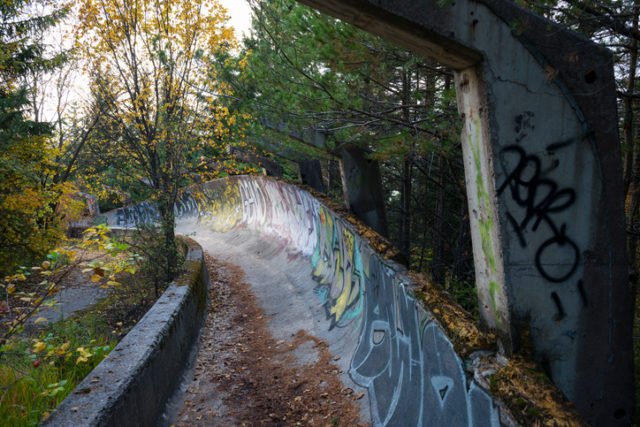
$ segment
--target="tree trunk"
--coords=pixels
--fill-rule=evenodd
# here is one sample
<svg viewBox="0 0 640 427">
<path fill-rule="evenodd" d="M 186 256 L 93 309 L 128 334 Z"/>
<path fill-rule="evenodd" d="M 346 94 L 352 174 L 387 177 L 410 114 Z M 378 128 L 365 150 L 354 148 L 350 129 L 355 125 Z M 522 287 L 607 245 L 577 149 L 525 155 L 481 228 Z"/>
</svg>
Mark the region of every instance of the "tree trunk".
<svg viewBox="0 0 640 427">
<path fill-rule="evenodd" d="M 436 220 L 434 226 L 435 232 L 433 233 L 435 237 L 433 247 L 432 270 L 432 280 L 436 283 L 444 284 L 445 278 L 445 270 L 444 249 L 445 241 L 444 237 L 445 211 L 446 195 L 445 166 L 446 160 L 444 152 L 440 151 L 438 164 L 439 168 L 439 184 L 438 195 L 436 203 Z M 451 83 L 450 76 L 445 76 L 445 90 L 449 90 Z"/>
<path fill-rule="evenodd" d="M 158 204 L 160 213 L 162 242 L 164 247 L 164 252 L 166 257 L 165 264 L 165 276 L 167 281 L 173 280 L 177 274 L 178 270 L 178 254 L 175 236 L 175 219 L 174 206 L 176 198 L 173 193 L 165 186 L 159 195 Z"/>
<path fill-rule="evenodd" d="M 405 159 L 403 160 L 402 171 L 401 204 L 400 229 L 399 244 L 399 248 L 409 261 L 410 260 L 411 244 L 410 227 L 411 221 L 411 191 L 412 187 L 411 182 L 411 163 L 405 154 Z"/>
<path fill-rule="evenodd" d="M 407 151 L 404 155 L 402 166 L 401 185 L 401 202 L 399 232 L 399 248 L 411 265 L 411 208 L 412 172 L 411 151 Z M 405 69 L 402 74 L 403 90 L 402 105 L 409 105 L 411 102 L 410 72 Z M 403 108 L 403 120 L 408 123 L 410 119 L 408 108 Z M 405 140 L 405 144 L 409 145 Z"/>
<path fill-rule="evenodd" d="M 435 230 L 434 234 L 435 238 L 433 250 L 432 271 L 432 280 L 436 283 L 444 284 L 445 275 L 444 246 L 444 232 L 445 200 L 446 187 L 445 178 L 445 170 L 444 166 L 445 162 L 444 154 L 441 153 L 439 157 L 439 189 L 436 208 L 436 221 L 434 226 Z"/>
</svg>

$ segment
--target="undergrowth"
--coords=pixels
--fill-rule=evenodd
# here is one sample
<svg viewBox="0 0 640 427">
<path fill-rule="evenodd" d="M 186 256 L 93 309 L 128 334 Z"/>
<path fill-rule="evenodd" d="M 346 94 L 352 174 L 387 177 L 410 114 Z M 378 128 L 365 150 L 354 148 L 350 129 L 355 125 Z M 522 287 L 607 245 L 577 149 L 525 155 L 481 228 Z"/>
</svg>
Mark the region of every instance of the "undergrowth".
<svg viewBox="0 0 640 427">
<path fill-rule="evenodd" d="M 143 236 L 117 237 L 114 242 L 143 250 L 135 269 L 130 270 L 136 274 L 118 273 L 106 296 L 100 299 L 91 307 L 43 328 L 41 324 L 14 334 L 0 347 L 0 424 L 4 426 L 34 426 L 47 419 L 51 412 L 116 345 L 118 341 L 130 331 L 168 286 L 158 275 L 158 263 L 156 247 L 160 245 L 150 232 Z M 181 260 L 185 257 L 186 247 L 183 242 L 179 246 Z M 86 283 L 79 286 L 95 286 L 99 285 Z M 91 270 L 105 267 L 101 264 Z"/>
<path fill-rule="evenodd" d="M 75 387 L 110 351 L 116 344 L 115 339 L 104 333 L 104 328 L 93 328 L 75 318 L 55 323 L 33 336 L 20 335 L 12 338 L 2 349 L 0 363 L 0 383 L 2 387 L 0 406 L 0 415 L 3 425 L 10 426 L 36 425 L 41 421 L 47 418 L 49 414 Z M 92 319 L 94 326 L 103 323 L 100 319 Z"/>
</svg>

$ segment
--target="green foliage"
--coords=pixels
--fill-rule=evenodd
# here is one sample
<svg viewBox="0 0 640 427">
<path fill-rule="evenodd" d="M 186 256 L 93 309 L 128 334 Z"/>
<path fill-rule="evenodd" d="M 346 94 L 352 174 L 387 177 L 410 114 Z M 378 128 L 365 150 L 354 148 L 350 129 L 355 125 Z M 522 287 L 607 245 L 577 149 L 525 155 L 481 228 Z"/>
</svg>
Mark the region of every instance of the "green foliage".
<svg viewBox="0 0 640 427">
<path fill-rule="evenodd" d="M 273 153 L 283 163 L 286 177 L 296 179 L 297 173 L 289 166 L 298 158 L 318 158 L 322 160 L 328 192 L 332 196 L 342 200 L 343 192 L 336 166 L 333 176 L 331 167 L 343 148 L 354 146 L 371 153 L 370 160 L 380 162 L 390 236 L 410 260 L 413 269 L 430 274 L 433 280 L 445 285 L 446 277 L 453 277 L 456 283 L 474 283 L 460 144 L 460 122 L 455 105 L 455 91 L 451 72 L 430 61 L 345 23 L 289 0 L 251 1 L 254 13 L 252 35 L 244 40 L 245 50 L 238 56 L 247 62 L 246 71 L 240 79 L 232 75 L 219 74 L 235 91 L 234 107 L 251 115 L 274 123 L 283 122 L 293 130 L 320 130 L 328 134 L 326 146 L 319 148 L 289 136 L 287 132 L 256 122 L 248 131 L 248 138 L 259 147 Z"/>
<path fill-rule="evenodd" d="M 479 319 L 478 301 L 477 290 L 475 286 L 475 283 L 471 282 L 458 280 L 457 278 L 448 275 L 445 284 L 445 288 L 457 303 L 458 303 L 476 319 Z"/>
<path fill-rule="evenodd" d="M 238 138 L 237 145 L 242 146 L 245 116 L 232 111 L 219 100 L 233 96 L 232 88 L 217 77 L 222 72 L 240 77 L 244 61 L 229 62 L 229 52 L 237 43 L 227 24 L 225 12 L 215 0 L 177 0 L 170 2 L 115 0 L 83 0 L 80 4 L 77 32 L 80 49 L 90 67 L 94 97 L 92 108 L 96 130 L 88 143 L 90 152 L 98 155 L 84 157 L 84 183 L 92 189 L 100 191 L 100 187 L 122 190 L 135 197 L 152 198 L 158 206 L 166 256 L 166 275 L 172 278 L 176 270 L 176 255 L 173 207 L 182 187 L 192 181 L 197 173 L 204 178 L 211 178 L 245 169 L 227 154 L 227 148 L 233 139 Z"/>
<path fill-rule="evenodd" d="M 36 37 L 58 23 L 67 13 L 67 8 L 59 8 L 43 15 L 25 16 L 27 11 L 44 2 L 23 0 L 0 2 L 0 18 L 2 22 L 0 29 L 0 277 L 10 273 L 19 265 L 35 262 L 50 249 L 61 235 L 61 217 L 55 209 L 68 194 L 74 191 L 71 187 L 52 183 L 49 179 L 55 167 L 52 161 L 54 155 L 48 143 L 52 128 L 50 124 L 33 121 L 27 118 L 34 106 L 30 104 L 29 95 L 33 88 L 25 83 L 36 73 L 57 68 L 67 60 L 66 52 L 47 55 L 43 44 Z"/>
<path fill-rule="evenodd" d="M 56 302 L 56 295 L 59 290 L 60 284 L 74 268 L 84 267 L 82 272 L 88 274 L 91 282 L 104 288 L 120 285 L 116 276 L 126 273 L 133 274 L 140 258 L 137 254 L 129 252 L 129 245 L 112 239 L 109 235 L 110 230 L 104 224 L 85 230 L 83 240 L 73 245 L 57 248 L 49 252 L 43 262 L 38 266 L 30 267 L 20 267 L 15 273 L 0 280 L 0 295 L 4 300 L 1 305 L 2 311 L 8 313 L 0 327 L 0 347 L 4 345 L 15 335 L 22 332 L 27 321 L 35 317 L 42 307 L 53 307 Z M 89 259 L 85 258 L 90 251 L 97 251 L 102 257 Z M 47 320 L 44 318 L 37 318 L 34 323 Z"/>
<path fill-rule="evenodd" d="M 141 274 L 145 280 L 145 284 L 152 284 L 156 299 L 173 277 L 175 277 L 182 271 L 184 262 L 184 250 L 177 252 L 176 270 L 168 274 L 165 267 L 167 263 L 166 257 L 170 255 L 165 251 L 166 244 L 164 237 L 155 227 L 147 225 L 139 225 L 131 238 L 131 245 L 141 257 L 139 264 Z"/>
<path fill-rule="evenodd" d="M 94 333 L 93 325 L 79 323 L 74 320 L 67 320 L 53 325 L 40 333 L 38 337 L 32 339 L 21 336 L 14 337 L 0 348 L 0 386 L 3 390 L 0 401 L 0 418 L 5 426 L 15 426 L 36 425 L 40 423 L 110 351 L 116 344 L 114 340 L 103 335 Z M 101 319 L 93 319 L 95 323 Z"/>
<path fill-rule="evenodd" d="M 38 267 L 22 267 L 16 273 L 0 282 L 2 302 L 0 306 L 4 321 L 0 326 L 0 391 L 0 417 L 9 425 L 35 425 L 46 418 L 48 414 L 109 352 L 115 345 L 114 336 L 120 335 L 124 328 L 122 320 L 132 315 L 129 305 L 114 296 L 129 294 L 129 284 L 136 282 L 129 278 L 139 268 L 141 257 L 130 250 L 130 246 L 121 239 L 112 237 L 109 229 L 102 224 L 85 231 L 83 240 L 71 246 L 52 250 Z M 107 303 L 98 303 L 97 307 L 82 314 L 56 323 L 39 332 L 36 325 L 47 320 L 44 316 L 36 318 L 41 308 L 55 306 L 60 286 L 69 276 L 72 271 L 79 269 L 88 276 L 88 280 L 96 286 L 120 289 L 122 280 L 128 283 L 123 292 L 114 292 Z M 107 307 L 116 312 L 121 308 L 128 313 L 119 320 L 112 315 L 102 316 Z M 25 332 L 25 326 L 31 320 L 30 330 Z"/>
</svg>

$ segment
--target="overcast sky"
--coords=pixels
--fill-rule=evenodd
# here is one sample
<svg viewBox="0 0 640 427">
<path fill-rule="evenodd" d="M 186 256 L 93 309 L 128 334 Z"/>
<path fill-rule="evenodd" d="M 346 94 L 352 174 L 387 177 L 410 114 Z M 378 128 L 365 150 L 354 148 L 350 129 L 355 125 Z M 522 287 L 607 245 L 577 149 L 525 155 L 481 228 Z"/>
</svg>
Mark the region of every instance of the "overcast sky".
<svg viewBox="0 0 640 427">
<path fill-rule="evenodd" d="M 246 1 L 247 0 L 220 0 L 220 2 L 228 11 L 230 18 L 230 23 L 236 30 L 238 39 L 241 40 L 244 32 L 248 32 L 251 25 L 251 16 L 250 8 Z"/>
</svg>

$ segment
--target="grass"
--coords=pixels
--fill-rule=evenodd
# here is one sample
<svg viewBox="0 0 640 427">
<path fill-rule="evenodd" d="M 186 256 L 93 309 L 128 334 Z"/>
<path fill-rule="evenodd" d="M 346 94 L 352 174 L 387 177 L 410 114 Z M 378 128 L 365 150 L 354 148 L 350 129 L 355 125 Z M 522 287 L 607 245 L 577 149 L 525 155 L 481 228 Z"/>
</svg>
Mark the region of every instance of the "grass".
<svg viewBox="0 0 640 427">
<path fill-rule="evenodd" d="M 69 318 L 30 332 L 14 335 L 0 350 L 0 424 L 4 426 L 34 426 L 45 420 L 51 412 L 114 347 L 120 339 L 126 335 L 153 304 L 166 287 L 166 283 L 161 283 L 159 289 L 157 277 L 152 277 L 158 266 L 147 256 L 146 266 L 142 264 L 135 275 L 121 274 L 118 278 L 119 286 L 112 288 L 108 295 L 89 308 Z M 180 244 L 181 258 L 184 258 L 185 246 Z"/>
<path fill-rule="evenodd" d="M 116 340 L 105 334 L 99 328 L 93 329 L 73 318 L 51 325 L 34 336 L 15 336 L 4 348 L 0 360 L 0 382 L 2 386 L 0 406 L 0 418 L 5 426 L 15 426 L 36 425 L 48 417 L 48 415 L 109 352 L 116 345 Z M 97 324 L 100 319 L 94 319 Z"/>
</svg>

